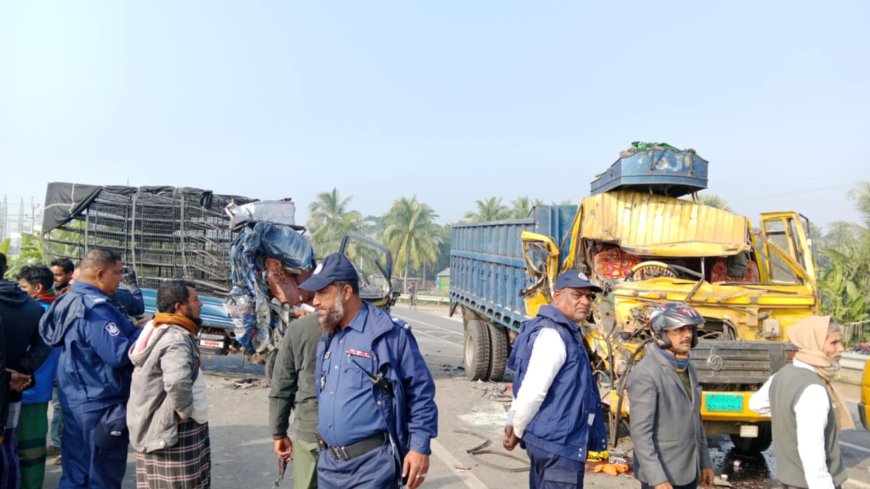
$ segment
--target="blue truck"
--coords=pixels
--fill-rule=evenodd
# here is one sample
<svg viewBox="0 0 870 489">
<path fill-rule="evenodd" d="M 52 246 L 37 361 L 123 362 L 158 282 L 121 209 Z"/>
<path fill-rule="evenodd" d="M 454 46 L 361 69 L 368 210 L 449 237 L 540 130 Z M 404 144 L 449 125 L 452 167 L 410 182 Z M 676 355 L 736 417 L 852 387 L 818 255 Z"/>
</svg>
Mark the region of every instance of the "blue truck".
<svg viewBox="0 0 870 489">
<path fill-rule="evenodd" d="M 464 369 L 469 380 L 503 380 L 511 342 L 519 332 L 522 322 L 529 318 L 523 293 L 535 284 L 527 271 L 527 265 L 540 266 L 530 260 L 540 260 L 542 256 L 525 256 L 521 236 L 524 231 L 556 237 L 565 249 L 570 245 L 570 228 L 577 211 L 577 205 L 537 206 L 529 218 L 484 223 L 453 225 L 450 256 L 450 314 L 461 308 L 464 325 Z"/>
</svg>

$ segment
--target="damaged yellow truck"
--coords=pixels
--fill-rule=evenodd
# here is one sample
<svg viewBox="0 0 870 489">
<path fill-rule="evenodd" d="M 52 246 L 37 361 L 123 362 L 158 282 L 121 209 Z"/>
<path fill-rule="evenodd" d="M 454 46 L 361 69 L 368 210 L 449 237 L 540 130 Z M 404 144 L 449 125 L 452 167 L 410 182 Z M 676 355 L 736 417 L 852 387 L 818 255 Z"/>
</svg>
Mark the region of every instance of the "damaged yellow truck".
<svg viewBox="0 0 870 489">
<path fill-rule="evenodd" d="M 794 212 L 764 213 L 755 228 L 749 218 L 699 203 L 684 195 L 698 188 L 654 183 L 650 185 L 619 185 L 594 193 L 575 206 L 549 206 L 536 208 L 528 219 L 453 226 L 451 257 L 451 313 L 461 308 L 465 326 L 465 370 L 469 379 L 502 380 L 505 374 L 504 362 L 522 321 L 535 315 L 540 306 L 550 302 L 556 275 L 565 270 L 581 270 L 606 290 L 597 297 L 589 323 L 582 326 L 604 403 L 609 406 L 611 439 L 614 444 L 630 412 L 630 400 L 625 397 L 624 379 L 650 337 L 647 327 L 649 313 L 663 301 L 686 301 L 707 319 L 691 357 L 703 389 L 701 409 L 707 437 L 729 433 L 738 450 L 754 452 L 766 449 L 772 441 L 769 420 L 748 410 L 748 397 L 791 358 L 795 349 L 785 341 L 788 328 L 802 318 L 818 312 L 819 300 L 806 219 Z M 654 161 L 668 158 L 653 148 L 641 165 L 648 172 Z M 669 169 L 697 170 L 701 160 L 692 152 L 693 161 L 674 164 Z"/>
</svg>

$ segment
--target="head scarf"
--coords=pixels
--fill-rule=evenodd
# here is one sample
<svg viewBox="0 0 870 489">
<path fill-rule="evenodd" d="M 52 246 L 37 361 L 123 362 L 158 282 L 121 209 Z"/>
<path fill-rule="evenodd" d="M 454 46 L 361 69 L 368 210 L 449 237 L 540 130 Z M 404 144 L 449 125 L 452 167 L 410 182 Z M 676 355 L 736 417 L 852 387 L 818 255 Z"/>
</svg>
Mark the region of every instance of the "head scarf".
<svg viewBox="0 0 870 489">
<path fill-rule="evenodd" d="M 811 366 L 812 366 L 817 374 L 824 379 L 828 393 L 836 410 L 835 417 L 839 429 L 844 430 L 856 428 L 845 403 L 841 399 L 832 385 L 832 380 L 836 369 L 834 364 L 824 352 L 823 347 L 826 341 L 831 320 L 831 316 L 810 316 L 791 326 L 787 332 L 788 339 L 799 349 L 794 358 Z"/>
</svg>

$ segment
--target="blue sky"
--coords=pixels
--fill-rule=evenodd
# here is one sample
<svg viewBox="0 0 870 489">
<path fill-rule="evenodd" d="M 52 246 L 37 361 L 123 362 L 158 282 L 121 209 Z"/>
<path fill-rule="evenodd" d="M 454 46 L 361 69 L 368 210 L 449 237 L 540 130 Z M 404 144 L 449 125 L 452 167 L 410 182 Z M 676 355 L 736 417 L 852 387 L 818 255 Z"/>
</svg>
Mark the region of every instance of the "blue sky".
<svg viewBox="0 0 870 489">
<path fill-rule="evenodd" d="M 588 194 L 590 180 L 609 166 L 632 140 L 661 141 L 694 149 L 710 162 L 710 189 L 754 221 L 762 210 L 798 210 L 820 225 L 839 220 L 860 221 L 846 193 L 857 182 L 870 179 L 870 153 L 865 149 L 870 127 L 870 2 L 587 2 L 431 1 L 427 2 L 83 1 L 42 2 L 3 0 L 0 13 L 0 196 L 43 199 L 47 181 L 108 184 L 191 186 L 264 199 L 293 197 L 302 221 L 315 194 L 337 187 L 362 214 L 383 215 L 397 197 L 415 194 L 437 211 L 441 223 L 457 221 L 480 199 L 495 195 L 507 203 L 522 194 L 550 201 L 577 200 Z"/>
</svg>

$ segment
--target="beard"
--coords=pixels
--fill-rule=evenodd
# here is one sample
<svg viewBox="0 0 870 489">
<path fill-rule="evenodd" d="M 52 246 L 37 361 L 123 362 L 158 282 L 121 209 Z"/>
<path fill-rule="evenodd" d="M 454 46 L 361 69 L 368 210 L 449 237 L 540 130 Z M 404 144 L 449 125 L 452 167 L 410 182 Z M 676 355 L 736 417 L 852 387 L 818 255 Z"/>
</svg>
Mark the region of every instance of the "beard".
<svg viewBox="0 0 870 489">
<path fill-rule="evenodd" d="M 332 333 L 339 322 L 344 315 L 344 308 L 342 303 L 340 300 L 336 300 L 335 304 L 327 311 L 325 316 L 320 316 L 319 319 L 321 330 L 327 333 Z"/>
</svg>

